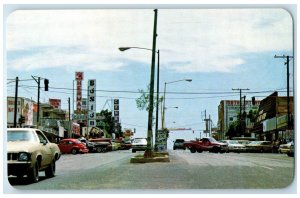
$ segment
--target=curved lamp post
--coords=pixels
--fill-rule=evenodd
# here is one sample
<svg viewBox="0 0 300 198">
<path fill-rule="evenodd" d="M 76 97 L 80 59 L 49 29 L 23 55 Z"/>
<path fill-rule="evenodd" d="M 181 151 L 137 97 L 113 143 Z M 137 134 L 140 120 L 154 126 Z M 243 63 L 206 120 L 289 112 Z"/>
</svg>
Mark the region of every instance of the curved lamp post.
<svg viewBox="0 0 300 198">
<path fill-rule="evenodd" d="M 165 127 L 165 109 L 166 109 L 165 105 L 165 101 L 166 97 L 165 99 L 166 89 L 166 85 L 168 84 L 184 81 L 190 82 L 193 80 L 191 79 L 184 79 L 180 80 L 173 81 L 167 82 L 165 82 L 164 91 L 163 102 L 163 106 L 162 111 L 163 109 L 162 116 L 162 129 L 166 128 Z"/>
<path fill-rule="evenodd" d="M 158 49 L 156 52 L 158 56 L 157 65 L 157 91 L 156 102 L 157 100 L 156 105 L 156 119 L 155 132 L 157 135 L 158 127 L 158 117 L 159 101 L 159 70 L 160 56 L 160 52 Z M 152 49 L 140 47 L 120 47 L 119 50 L 123 52 L 124 51 L 131 49 L 140 49 L 145 50 L 152 51 Z"/>
</svg>

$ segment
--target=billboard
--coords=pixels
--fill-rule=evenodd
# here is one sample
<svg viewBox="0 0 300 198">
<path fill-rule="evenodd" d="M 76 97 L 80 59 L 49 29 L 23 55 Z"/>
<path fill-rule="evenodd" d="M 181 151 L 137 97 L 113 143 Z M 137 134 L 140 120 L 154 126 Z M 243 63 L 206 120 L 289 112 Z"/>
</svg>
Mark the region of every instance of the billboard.
<svg viewBox="0 0 300 198">
<path fill-rule="evenodd" d="M 49 103 L 53 108 L 57 109 L 61 109 L 61 99 L 49 99 Z"/>
</svg>

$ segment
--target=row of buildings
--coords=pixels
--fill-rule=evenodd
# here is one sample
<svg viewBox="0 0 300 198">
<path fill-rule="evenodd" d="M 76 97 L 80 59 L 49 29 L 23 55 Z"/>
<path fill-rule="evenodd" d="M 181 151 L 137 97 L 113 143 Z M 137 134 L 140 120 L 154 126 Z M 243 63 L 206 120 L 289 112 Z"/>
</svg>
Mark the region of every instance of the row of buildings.
<svg viewBox="0 0 300 198">
<path fill-rule="evenodd" d="M 256 116 L 252 119 L 248 116 L 245 116 L 243 120 L 244 127 L 239 132 L 238 136 L 250 137 L 262 140 L 294 139 L 294 103 L 293 97 L 289 97 L 289 112 L 287 106 L 288 102 L 287 97 L 278 96 L 278 92 L 275 92 L 261 101 L 243 100 L 241 105 L 239 100 L 221 100 L 218 109 L 218 126 L 215 130 L 214 136 L 218 139 L 228 139 L 228 134 L 227 133 L 231 124 L 239 120 L 239 114 L 241 112 L 247 115 L 251 112 Z M 50 134 L 56 137 L 70 137 L 85 136 L 92 133 L 107 137 L 107 133 L 99 128 L 101 124 L 101 117 L 96 113 L 96 127 L 87 127 L 86 115 L 82 114 L 73 115 L 73 119 L 69 119 L 69 112 L 60 108 L 60 99 L 49 99 L 49 103 L 40 103 L 40 123 L 37 123 L 37 103 L 30 99 L 19 97 L 17 104 L 16 119 L 18 127 L 37 127 Z M 14 127 L 15 106 L 14 97 L 7 97 L 7 127 Z"/>
<path fill-rule="evenodd" d="M 239 100 L 222 100 L 218 107 L 218 126 L 217 131 L 215 134 L 218 139 L 224 139 L 228 138 L 226 135 L 231 124 L 239 120 L 240 108 L 242 105 L 242 113 L 245 112 L 245 115 L 249 115 L 250 111 L 255 114 L 254 120 L 246 116 L 244 120 L 243 118 L 244 126 L 243 131 L 240 131 L 239 136 L 250 137 L 255 138 L 259 140 L 265 140 L 272 141 L 280 139 L 290 140 L 294 140 L 294 98 L 289 96 L 289 102 L 287 97 L 279 96 L 276 91 L 269 96 L 259 101 L 242 101 L 241 105 Z"/>
</svg>

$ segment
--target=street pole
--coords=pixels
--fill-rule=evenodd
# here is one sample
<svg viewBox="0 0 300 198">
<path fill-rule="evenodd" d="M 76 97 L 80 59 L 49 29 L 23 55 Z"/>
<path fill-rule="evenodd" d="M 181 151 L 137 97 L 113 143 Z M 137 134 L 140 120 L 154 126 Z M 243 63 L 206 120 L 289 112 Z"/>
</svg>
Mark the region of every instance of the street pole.
<svg viewBox="0 0 300 198">
<path fill-rule="evenodd" d="M 157 89 L 156 104 L 156 119 L 155 134 L 155 142 L 157 142 L 158 125 L 158 119 L 159 103 L 159 70 L 160 54 L 158 49 L 157 54 L 158 54 L 157 67 Z M 155 147 L 156 149 L 156 145 L 155 143 Z"/>
<path fill-rule="evenodd" d="M 37 104 L 38 102 L 37 107 L 37 129 L 39 126 L 39 119 L 40 105 L 39 103 L 40 99 L 40 77 L 38 77 L 38 83 L 37 81 L 38 85 L 38 99 Z"/>
<path fill-rule="evenodd" d="M 287 66 L 287 128 L 289 131 L 290 127 L 290 107 L 289 92 L 289 59 L 294 57 L 292 56 L 288 56 L 282 55 L 284 56 L 279 56 L 275 55 L 274 58 L 286 58 L 286 63 L 285 63 Z"/>
<path fill-rule="evenodd" d="M 164 125 L 165 121 L 164 122 L 165 114 L 165 101 L 166 97 L 165 99 L 166 89 L 166 84 L 167 84 L 165 81 L 164 90 L 163 101 L 163 105 L 162 112 L 163 110 L 162 115 L 162 129 L 164 129 Z"/>
<path fill-rule="evenodd" d="M 248 88 L 246 89 L 242 89 L 238 88 L 236 89 L 231 89 L 234 90 L 239 90 L 240 94 L 240 120 L 239 125 L 241 132 L 240 136 L 244 136 L 244 129 L 242 129 L 242 90 L 250 90 Z"/>
<path fill-rule="evenodd" d="M 155 9 L 154 12 L 155 12 L 154 21 L 153 39 L 152 52 L 151 72 L 150 77 L 150 90 L 149 103 L 148 120 L 148 124 L 147 143 L 147 149 L 145 152 L 144 156 L 147 157 L 151 157 L 153 156 L 152 149 L 152 142 L 153 136 L 152 129 L 152 125 L 153 119 L 152 121 L 153 115 L 153 102 L 154 82 L 155 64 L 156 46 L 156 41 L 157 33 L 156 35 L 157 29 L 157 9 Z"/>
<path fill-rule="evenodd" d="M 19 81 L 18 77 L 16 77 L 16 81 L 15 94 L 14 109 L 14 126 L 16 129 L 17 125 L 17 109 L 18 95 L 18 81 Z"/>
</svg>

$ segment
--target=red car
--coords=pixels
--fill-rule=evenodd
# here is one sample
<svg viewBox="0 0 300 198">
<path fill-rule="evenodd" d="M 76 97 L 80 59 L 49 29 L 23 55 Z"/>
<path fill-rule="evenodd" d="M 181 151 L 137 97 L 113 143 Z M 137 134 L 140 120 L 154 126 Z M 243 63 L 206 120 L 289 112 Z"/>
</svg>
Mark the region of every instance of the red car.
<svg viewBox="0 0 300 198">
<path fill-rule="evenodd" d="M 65 139 L 61 140 L 58 146 L 60 149 L 61 153 L 70 153 L 74 154 L 81 153 L 88 153 L 88 149 L 87 148 L 82 142 L 77 139 L 68 138 L 70 139 Z"/>
</svg>

